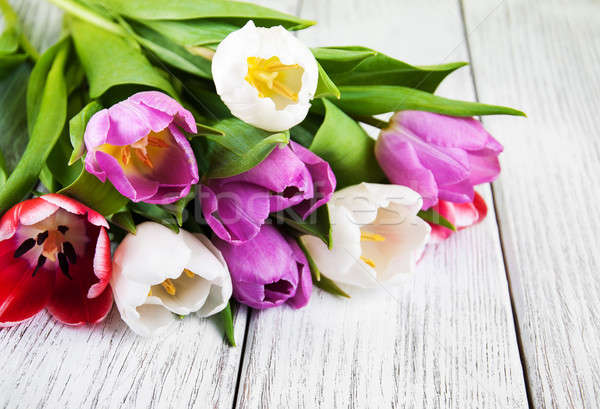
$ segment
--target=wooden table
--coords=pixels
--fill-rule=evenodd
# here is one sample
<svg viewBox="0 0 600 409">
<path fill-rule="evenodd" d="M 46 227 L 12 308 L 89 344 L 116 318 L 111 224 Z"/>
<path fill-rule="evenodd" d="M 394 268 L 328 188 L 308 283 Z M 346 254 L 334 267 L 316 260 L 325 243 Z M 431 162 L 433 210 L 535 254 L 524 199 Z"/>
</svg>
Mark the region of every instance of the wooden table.
<svg viewBox="0 0 600 409">
<path fill-rule="evenodd" d="M 367 45 L 417 65 L 462 60 L 472 63 L 448 79 L 438 92 L 445 96 L 509 105 L 525 110 L 530 118 L 484 117 L 484 125 L 507 147 L 501 158 L 504 172 L 494 184 L 480 189 L 492 211 L 482 224 L 429 249 L 417 273 L 408 285 L 342 300 L 316 290 L 308 308 L 298 311 L 285 307 L 260 312 L 240 309 L 234 317 L 238 348 L 228 348 L 215 321 L 187 317 L 164 339 L 141 339 L 126 329 L 115 308 L 103 324 L 90 328 L 67 328 L 42 313 L 29 323 L 0 331 L 0 408 L 279 408 L 596 408 L 600 403 L 600 247 L 596 229 L 600 228 L 600 68 L 600 3 L 594 0 L 264 0 L 260 3 L 318 21 L 319 25 L 298 34 L 309 45 Z M 14 1 L 35 44 L 44 49 L 56 38 L 60 28 L 60 12 L 40 0 Z M 4 139 L 24 130 L 24 113 L 0 110 Z M 0 107 L 7 99 L 24 98 L 24 90 L 14 81 L 0 83 Z"/>
</svg>

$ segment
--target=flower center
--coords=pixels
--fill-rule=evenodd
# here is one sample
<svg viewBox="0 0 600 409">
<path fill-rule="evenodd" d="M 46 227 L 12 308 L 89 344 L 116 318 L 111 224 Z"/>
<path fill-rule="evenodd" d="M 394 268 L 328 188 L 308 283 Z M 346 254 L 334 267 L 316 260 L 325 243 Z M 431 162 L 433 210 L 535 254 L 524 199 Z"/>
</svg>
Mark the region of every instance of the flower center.
<svg viewBox="0 0 600 409">
<path fill-rule="evenodd" d="M 77 262 L 78 255 L 83 252 L 88 241 L 85 225 L 80 216 L 73 215 L 61 209 L 49 217 L 33 225 L 23 226 L 19 229 L 18 237 L 26 237 L 15 250 L 13 257 L 18 258 L 23 257 L 27 259 L 34 265 L 33 276 L 48 263 L 57 263 L 63 274 L 70 279 L 69 267 Z"/>
<path fill-rule="evenodd" d="M 385 241 L 385 237 L 382 235 L 375 233 L 363 231 L 361 229 L 361 241 L 376 242 L 381 242 Z M 359 258 L 368 265 L 374 268 L 376 267 L 375 263 L 372 259 L 362 256 Z"/>
<path fill-rule="evenodd" d="M 174 282 L 170 279 L 166 279 L 160 284 L 168 295 L 172 296 L 176 296 L 177 289 Z M 187 269 L 184 269 L 183 272 L 186 276 L 193 279 L 196 275 L 191 271 Z M 148 296 L 152 296 L 152 289 L 150 289 L 148 295 Z"/>
<path fill-rule="evenodd" d="M 259 57 L 247 57 L 248 71 L 245 80 L 253 86 L 258 92 L 260 98 L 271 98 L 276 104 L 278 109 L 282 109 L 290 103 L 298 101 L 298 97 L 302 84 L 302 77 L 304 69 L 297 64 L 290 65 L 282 64 L 278 57 L 274 56 L 268 59 L 264 59 Z"/>
<path fill-rule="evenodd" d="M 129 145 L 121 146 L 105 144 L 99 147 L 99 150 L 109 154 L 119 161 L 125 169 L 131 165 L 139 167 L 148 170 L 154 169 L 156 160 L 163 149 L 169 147 L 170 133 L 167 127 L 165 129 L 159 132 L 151 132 L 147 135 L 139 140 Z"/>
</svg>

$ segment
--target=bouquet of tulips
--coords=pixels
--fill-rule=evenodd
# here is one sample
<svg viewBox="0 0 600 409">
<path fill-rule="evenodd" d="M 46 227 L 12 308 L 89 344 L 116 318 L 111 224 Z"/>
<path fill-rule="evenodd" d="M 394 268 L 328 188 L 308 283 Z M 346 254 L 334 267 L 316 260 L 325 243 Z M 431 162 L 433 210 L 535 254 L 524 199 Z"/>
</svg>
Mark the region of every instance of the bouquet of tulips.
<svg viewBox="0 0 600 409">
<path fill-rule="evenodd" d="M 28 145 L 12 169 L 0 164 L 0 327 L 24 322 L 45 308 L 58 320 L 68 325 L 94 324 L 104 319 L 115 302 L 123 320 L 137 335 L 155 335 L 181 317 L 194 313 L 201 317 L 222 314 L 228 339 L 233 343 L 230 298 L 255 309 L 307 306 L 314 286 L 345 298 L 358 289 L 400 284 L 414 271 L 428 243 L 442 241 L 455 231 L 476 223 L 486 216 L 486 204 L 473 187 L 494 180 L 500 172 L 498 157 L 503 148 L 473 116 L 522 113 L 511 108 L 447 99 L 433 94 L 440 82 L 464 63 L 417 67 L 362 46 L 308 48 L 291 33 L 315 23 L 252 4 L 225 0 L 49 0 L 65 11 L 63 36 L 40 56 L 27 40 L 6 0 L 0 0 L 6 27 L 0 39 L 0 75 L 8 75 L 19 64 L 33 64 L 27 87 Z M 362 123 L 381 129 L 376 140 L 368 135 Z M 393 112 L 388 122 L 375 116 Z"/>
</svg>

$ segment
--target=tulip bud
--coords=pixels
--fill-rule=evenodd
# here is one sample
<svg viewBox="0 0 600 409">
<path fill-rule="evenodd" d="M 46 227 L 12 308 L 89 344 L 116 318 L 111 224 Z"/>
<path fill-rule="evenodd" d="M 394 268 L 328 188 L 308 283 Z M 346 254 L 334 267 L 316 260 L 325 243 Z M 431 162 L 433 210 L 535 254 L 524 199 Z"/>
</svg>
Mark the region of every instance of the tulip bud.
<svg viewBox="0 0 600 409">
<path fill-rule="evenodd" d="M 500 171 L 498 156 L 503 150 L 503 146 L 485 130 L 479 121 L 472 118 L 461 118 L 420 111 L 403 111 L 397 113 L 391 120 L 389 128 L 383 130 L 377 141 L 375 151 L 378 162 L 388 178 L 392 183 L 409 187 L 418 192 L 423 198 L 423 209 L 428 209 L 437 203 L 438 199 L 456 203 L 468 203 L 474 200 L 474 185 L 494 181 Z"/>
<path fill-rule="evenodd" d="M 285 236 L 274 227 L 270 225 L 264 225 L 254 238 L 240 245 L 233 245 L 215 237 L 214 244 L 221 252 L 229 267 L 233 285 L 233 297 L 242 303 L 257 309 L 265 309 L 287 303 L 294 308 L 301 308 L 308 303 L 312 290 L 312 279 L 309 265 L 303 252 L 292 238 Z"/>
</svg>

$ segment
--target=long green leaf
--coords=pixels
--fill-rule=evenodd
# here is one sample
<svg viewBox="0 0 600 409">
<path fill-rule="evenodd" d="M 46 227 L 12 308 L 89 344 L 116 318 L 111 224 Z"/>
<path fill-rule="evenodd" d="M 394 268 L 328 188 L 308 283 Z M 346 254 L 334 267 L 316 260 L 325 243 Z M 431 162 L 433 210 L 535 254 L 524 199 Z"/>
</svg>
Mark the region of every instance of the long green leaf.
<svg viewBox="0 0 600 409">
<path fill-rule="evenodd" d="M 187 20 L 201 18 L 217 19 L 242 24 L 249 20 L 254 20 L 258 26 L 271 26 L 280 25 L 292 30 L 297 30 L 312 26 L 314 22 L 297 18 L 297 17 L 253 4 L 228 0 L 176 0 L 172 1 L 156 0 L 96 0 L 111 11 L 134 19 L 155 20 Z"/>
<path fill-rule="evenodd" d="M 10 55 L 0 55 L 0 79 L 4 78 L 14 71 L 16 67 L 20 65 L 27 59 L 27 55 L 23 54 L 14 54 Z"/>
<path fill-rule="evenodd" d="M 121 85 L 135 85 L 160 89 L 175 97 L 176 93 L 169 81 L 147 60 L 140 50 L 120 36 L 72 17 L 70 25 L 76 49 L 87 76 L 90 88 L 90 98 L 96 99 L 113 87 Z"/>
<path fill-rule="evenodd" d="M 109 181 L 102 183 L 98 178 L 82 169 L 82 171 L 77 179 L 68 186 L 58 192 L 76 199 L 105 216 L 109 216 L 122 211 L 128 202 L 128 199 L 121 195 L 112 185 Z"/>
<path fill-rule="evenodd" d="M 30 78 L 39 78 L 42 74 L 47 74 L 46 80 L 40 92 L 28 89 L 28 94 L 40 98 L 39 104 L 32 101 L 31 106 L 36 107 L 35 112 L 27 116 L 34 122 L 27 147 L 20 161 L 8 179 L 0 193 L 0 213 L 4 212 L 11 206 L 24 198 L 33 189 L 46 160 L 61 133 L 66 121 L 67 99 L 67 88 L 64 77 L 64 70 L 68 55 L 70 44 L 66 41 L 62 41 L 40 58 L 40 64 L 36 64 Z M 37 87 L 42 84 L 30 81 L 29 87 Z"/>
<path fill-rule="evenodd" d="M 222 317 L 224 327 L 224 331 L 227 339 L 230 345 L 231 346 L 235 347 L 236 345 L 234 331 L 233 316 L 230 302 L 228 302 L 227 307 L 218 314 Z"/>
<path fill-rule="evenodd" d="M 211 178 L 223 178 L 233 176 L 244 172 L 254 167 L 265 159 L 277 145 L 289 143 L 289 131 L 274 134 L 251 126 L 238 119 L 233 118 L 220 121 L 214 124 L 213 127 L 224 132 L 224 135 L 207 135 L 206 138 L 218 144 L 212 151 L 210 161 L 211 165 L 207 176 Z"/>
<path fill-rule="evenodd" d="M 331 96 L 340 99 L 340 92 L 338 88 L 325 71 L 319 63 L 318 68 L 319 75 L 317 87 L 314 98 L 327 97 Z"/>
<path fill-rule="evenodd" d="M 7 173 L 6 164 L 2 153 L 0 150 L 0 187 L 2 187 L 6 181 L 7 179 Z"/>
<path fill-rule="evenodd" d="M 453 231 L 457 230 L 455 226 L 448 220 L 432 208 L 426 210 L 422 210 L 418 212 L 418 216 L 424 220 L 433 224 L 439 225 L 447 228 Z"/>
<path fill-rule="evenodd" d="M 192 20 L 140 20 L 139 22 L 156 31 L 178 44 L 186 46 L 198 46 L 219 43 L 229 34 L 239 28 L 238 26 L 217 21 L 198 19 Z"/>
<path fill-rule="evenodd" d="M 160 206 L 155 204 L 151 204 L 141 202 L 137 203 L 131 203 L 129 206 L 132 212 L 142 216 L 145 218 L 161 224 L 168 228 L 177 233 L 179 232 L 179 226 L 175 217 L 169 212 Z"/>
<path fill-rule="evenodd" d="M 468 63 L 461 62 L 430 66 L 414 66 L 365 47 L 352 46 L 350 47 L 331 47 L 312 49 L 314 53 L 331 78 L 338 86 L 345 85 L 387 85 L 404 86 L 430 92 L 434 92 L 443 79 L 457 69 L 466 65 Z"/>
<path fill-rule="evenodd" d="M 403 110 L 416 110 L 434 112 L 442 114 L 465 117 L 483 115 L 509 115 L 526 116 L 522 111 L 511 108 L 500 106 L 448 99 L 415 89 L 398 86 L 343 86 L 339 87 L 342 95 L 340 100 L 330 100 L 349 115 L 368 116 Z"/>
<path fill-rule="evenodd" d="M 323 123 L 317 132 L 310 146 L 310 150 L 328 162 L 336 175 L 338 189 L 363 182 L 377 183 L 382 181 L 385 177 L 378 164 L 374 154 L 375 141 L 368 135 L 360 125 L 332 103 L 327 100 L 323 100 L 325 107 L 325 117 Z"/>
<path fill-rule="evenodd" d="M 136 33 L 136 39 L 155 56 L 166 63 L 174 67 L 192 74 L 208 79 L 212 78 L 211 69 L 211 63 L 208 59 L 192 54 L 182 46 L 174 42 L 156 31 L 141 24 L 131 23 Z"/>
<path fill-rule="evenodd" d="M 332 245 L 332 230 L 329 209 L 327 205 L 324 205 L 319 208 L 304 221 L 293 209 L 287 209 L 274 215 L 275 220 L 285 223 L 286 225 L 300 233 L 312 235 L 317 237 L 320 239 L 331 249 Z"/>
</svg>

